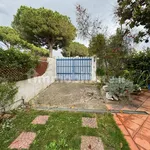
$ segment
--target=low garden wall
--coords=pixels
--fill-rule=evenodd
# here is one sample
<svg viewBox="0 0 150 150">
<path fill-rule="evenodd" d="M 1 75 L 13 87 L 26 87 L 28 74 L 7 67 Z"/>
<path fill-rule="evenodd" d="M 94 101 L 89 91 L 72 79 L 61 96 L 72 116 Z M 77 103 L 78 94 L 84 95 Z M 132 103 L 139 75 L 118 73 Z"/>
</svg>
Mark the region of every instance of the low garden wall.
<svg viewBox="0 0 150 150">
<path fill-rule="evenodd" d="M 16 101 L 16 103 L 10 108 L 12 109 L 16 108 L 23 102 L 21 101 L 17 101 L 19 100 L 24 99 L 24 102 L 30 102 L 28 101 L 35 97 L 38 93 L 46 88 L 55 81 L 56 77 L 56 63 L 54 58 L 49 58 L 48 59 L 47 58 L 48 64 L 46 72 L 41 76 L 36 77 L 21 81 L 17 82 L 16 84 L 18 87 L 18 92 L 15 97 L 15 101 L 14 102 Z"/>
</svg>

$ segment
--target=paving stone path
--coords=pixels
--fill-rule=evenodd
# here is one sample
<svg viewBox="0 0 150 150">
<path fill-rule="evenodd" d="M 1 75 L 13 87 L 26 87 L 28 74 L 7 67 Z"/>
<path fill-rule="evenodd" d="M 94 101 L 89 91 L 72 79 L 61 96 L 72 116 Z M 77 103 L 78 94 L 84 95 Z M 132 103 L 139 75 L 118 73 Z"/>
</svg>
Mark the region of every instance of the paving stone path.
<svg viewBox="0 0 150 150">
<path fill-rule="evenodd" d="M 100 137 L 88 136 L 82 136 L 81 139 L 81 146 L 80 150 L 104 150 L 103 142 L 102 141 Z M 94 118 L 82 117 L 82 127 L 97 128 L 98 128 L 97 123 L 97 122 L 96 118 Z"/>
<path fill-rule="evenodd" d="M 36 136 L 36 133 L 32 132 L 22 132 L 14 142 L 12 142 L 12 144 L 8 147 L 11 149 L 29 149 L 31 143 L 32 143 Z"/>
<path fill-rule="evenodd" d="M 99 137 L 87 136 L 82 136 L 81 139 L 81 150 L 104 150 L 103 142 L 102 141 Z"/>
<path fill-rule="evenodd" d="M 146 115 L 134 114 L 114 114 L 114 118 L 118 126 L 121 130 L 124 135 L 125 138 L 128 142 L 131 150 L 150 150 L 150 115 Z"/>
<path fill-rule="evenodd" d="M 42 124 L 42 125 L 46 124 L 46 123 L 48 120 L 49 116 L 37 116 L 32 122 L 32 124 Z"/>
<path fill-rule="evenodd" d="M 30 146 L 34 140 L 36 136 L 36 133 L 32 132 L 22 132 L 11 144 L 9 147 L 11 149 L 29 149 Z M 42 125 L 46 124 L 47 120 L 48 120 L 49 116 L 37 116 L 32 122 L 32 124 L 42 124 Z"/>
<path fill-rule="evenodd" d="M 115 103 L 108 104 L 106 105 L 109 110 L 124 110 L 139 111 L 143 111 L 147 112 L 147 115 L 135 114 L 114 114 L 114 118 L 119 128 L 120 128 L 129 144 L 131 150 L 150 150 L 150 91 L 143 91 L 140 95 L 136 95 L 132 96 L 132 105 L 129 104 L 121 105 L 114 102 Z"/>
<path fill-rule="evenodd" d="M 96 118 L 91 118 L 83 117 L 82 120 L 82 127 L 96 128 L 98 128 Z"/>
</svg>

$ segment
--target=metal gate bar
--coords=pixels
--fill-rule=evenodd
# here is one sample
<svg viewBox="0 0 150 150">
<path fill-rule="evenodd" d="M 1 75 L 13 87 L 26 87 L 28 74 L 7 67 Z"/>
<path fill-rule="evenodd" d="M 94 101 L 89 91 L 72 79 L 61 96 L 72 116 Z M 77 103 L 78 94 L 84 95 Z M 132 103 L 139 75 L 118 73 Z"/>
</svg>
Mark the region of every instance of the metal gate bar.
<svg viewBox="0 0 150 150">
<path fill-rule="evenodd" d="M 88 57 L 82 57 L 78 58 L 57 58 L 56 61 L 56 65 L 57 79 L 62 80 L 91 80 L 92 72 L 92 58 Z"/>
</svg>

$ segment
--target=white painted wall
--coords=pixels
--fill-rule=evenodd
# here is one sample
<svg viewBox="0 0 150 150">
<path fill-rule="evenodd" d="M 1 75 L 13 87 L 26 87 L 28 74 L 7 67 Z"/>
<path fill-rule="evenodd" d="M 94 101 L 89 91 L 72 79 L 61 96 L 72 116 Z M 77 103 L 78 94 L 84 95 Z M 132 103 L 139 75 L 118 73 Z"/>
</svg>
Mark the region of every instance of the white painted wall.
<svg viewBox="0 0 150 150">
<path fill-rule="evenodd" d="M 96 77 L 96 65 L 97 61 L 96 57 L 92 57 L 92 81 L 96 81 L 97 80 Z"/>
<path fill-rule="evenodd" d="M 38 93 L 46 88 L 55 81 L 56 77 L 56 60 L 53 58 L 49 58 L 48 61 L 48 67 L 46 71 L 42 76 L 36 77 L 29 79 L 17 82 L 16 84 L 18 87 L 18 92 L 15 97 L 15 101 L 20 100 L 22 98 L 26 101 L 24 102 L 28 102 L 38 94 Z M 19 101 L 15 103 L 11 108 L 12 109 L 17 108 L 21 103 L 21 101 Z"/>
</svg>

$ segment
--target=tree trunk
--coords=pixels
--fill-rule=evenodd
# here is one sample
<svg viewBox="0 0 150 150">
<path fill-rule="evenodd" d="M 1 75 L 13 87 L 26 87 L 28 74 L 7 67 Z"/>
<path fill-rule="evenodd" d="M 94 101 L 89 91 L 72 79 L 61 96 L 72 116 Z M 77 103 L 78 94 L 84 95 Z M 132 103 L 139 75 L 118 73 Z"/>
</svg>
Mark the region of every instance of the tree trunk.
<svg viewBox="0 0 150 150">
<path fill-rule="evenodd" d="M 49 57 L 52 58 L 53 57 L 52 53 L 53 51 L 53 47 L 51 43 L 49 45 L 49 49 L 50 53 L 49 51 Z"/>
</svg>

